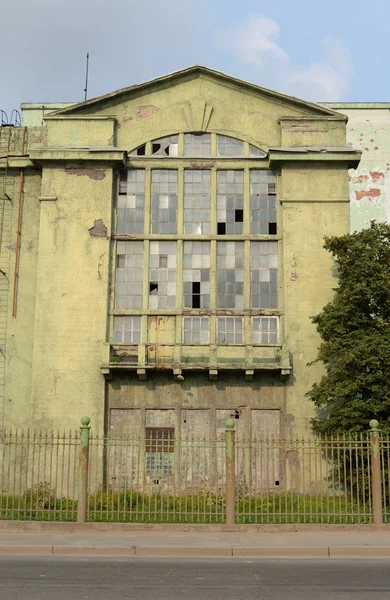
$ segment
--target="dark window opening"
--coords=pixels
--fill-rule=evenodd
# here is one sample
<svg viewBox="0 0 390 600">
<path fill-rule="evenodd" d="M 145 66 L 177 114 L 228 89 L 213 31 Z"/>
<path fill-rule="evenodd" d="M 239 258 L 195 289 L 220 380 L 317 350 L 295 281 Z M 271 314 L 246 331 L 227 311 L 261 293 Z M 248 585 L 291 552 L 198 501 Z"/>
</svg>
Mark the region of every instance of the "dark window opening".
<svg viewBox="0 0 390 600">
<path fill-rule="evenodd" d="M 241 209 L 236 209 L 235 212 L 235 221 L 236 223 L 243 222 L 243 210 Z"/>
<path fill-rule="evenodd" d="M 270 222 L 268 225 L 268 233 L 274 235 L 278 234 L 277 233 L 277 224 L 274 222 Z"/>
<path fill-rule="evenodd" d="M 192 308 L 200 308 L 200 295 L 195 295 L 195 293 L 192 297 Z"/>
<path fill-rule="evenodd" d="M 158 290 L 158 283 L 152 282 L 150 282 L 150 284 L 149 289 L 150 293 L 156 292 L 157 294 Z"/>
<path fill-rule="evenodd" d="M 153 154 L 157 153 L 160 149 L 161 148 L 161 144 L 157 143 L 153 143 L 152 146 L 152 154 Z"/>
<path fill-rule="evenodd" d="M 193 282 L 192 285 L 192 293 L 195 294 L 200 294 L 200 282 Z"/>
<path fill-rule="evenodd" d="M 144 144 L 137 148 L 136 152 L 138 156 L 145 156 L 146 152 L 146 144 Z"/>
<path fill-rule="evenodd" d="M 235 410 L 234 417 L 235 419 L 239 419 L 240 417 L 240 415 L 239 410 Z"/>
<path fill-rule="evenodd" d="M 218 223 L 217 226 L 217 234 L 220 235 L 225 235 L 226 233 L 226 223 Z"/>
<path fill-rule="evenodd" d="M 279 480 L 276 480 L 275 483 L 276 486 L 279 486 L 280 484 Z"/>
<path fill-rule="evenodd" d="M 126 171 L 122 171 L 120 172 L 119 187 L 119 194 L 122 195 L 126 195 L 127 193 L 127 173 Z"/>
</svg>

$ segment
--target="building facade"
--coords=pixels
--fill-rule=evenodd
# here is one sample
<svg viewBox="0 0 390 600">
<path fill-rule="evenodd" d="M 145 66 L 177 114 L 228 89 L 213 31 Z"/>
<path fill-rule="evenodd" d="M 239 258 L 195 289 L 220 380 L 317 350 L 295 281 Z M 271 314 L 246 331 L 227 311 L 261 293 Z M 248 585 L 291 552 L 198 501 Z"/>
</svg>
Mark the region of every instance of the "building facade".
<svg viewBox="0 0 390 600">
<path fill-rule="evenodd" d="M 357 169 L 351 170 L 349 174 L 351 211 L 351 231 L 357 231 L 368 226 L 371 220 L 390 223 L 390 103 L 385 102 L 361 103 L 330 103 L 323 105 L 348 116 L 347 133 L 347 142 L 362 152 L 361 161 Z"/>
<path fill-rule="evenodd" d="M 224 429 L 226 418 L 234 417 L 238 433 L 253 436 L 265 431 L 276 436 L 306 428 L 313 409 L 304 395 L 321 374 L 321 368 L 306 366 L 316 355 L 319 339 L 310 318 L 331 298 L 335 280 L 332 259 L 323 248 L 323 237 L 349 232 L 348 169 L 357 167 L 361 155 L 346 144 L 346 117 L 331 109 L 272 92 L 203 67 L 193 68 L 46 114 L 44 124 L 38 126 L 36 109 L 32 126 L 0 128 L 0 187 L 2 191 L 0 388 L 2 426 L 77 427 L 81 415 L 88 414 L 96 431 L 127 432 L 160 436 L 214 436 Z"/>
</svg>

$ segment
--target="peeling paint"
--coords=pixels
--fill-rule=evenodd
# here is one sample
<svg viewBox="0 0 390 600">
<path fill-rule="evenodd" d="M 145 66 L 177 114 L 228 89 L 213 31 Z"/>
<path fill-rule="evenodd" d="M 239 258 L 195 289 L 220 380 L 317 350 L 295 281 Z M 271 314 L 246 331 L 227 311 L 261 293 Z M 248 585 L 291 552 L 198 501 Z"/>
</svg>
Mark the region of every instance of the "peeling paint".
<svg viewBox="0 0 390 600">
<path fill-rule="evenodd" d="M 376 189 L 364 190 L 358 190 L 360 191 L 355 190 L 355 192 L 356 200 L 360 200 L 365 197 L 370 198 L 375 198 L 380 197 L 381 193 L 379 189 L 375 188 Z"/>
<path fill-rule="evenodd" d="M 99 220 L 94 220 L 94 226 L 88 230 L 91 237 L 98 238 L 106 238 L 107 236 L 107 228 L 104 224 L 103 220 L 101 219 L 97 219 Z"/>
<path fill-rule="evenodd" d="M 140 106 L 137 111 L 137 114 L 139 118 L 144 118 L 152 116 L 154 114 L 159 111 L 159 107 L 152 105 L 146 105 L 144 106 Z"/>
<path fill-rule="evenodd" d="M 127 123 L 133 120 L 133 117 L 131 116 L 127 116 L 122 119 L 122 123 L 126 124 Z"/>
<path fill-rule="evenodd" d="M 90 167 L 69 167 L 64 170 L 67 175 L 86 176 L 90 178 L 97 181 L 102 180 L 106 177 L 106 173 L 104 170 Z"/>
<path fill-rule="evenodd" d="M 384 179 L 384 173 L 375 171 L 371 171 L 370 174 L 372 181 L 379 184 L 382 184 Z"/>
</svg>

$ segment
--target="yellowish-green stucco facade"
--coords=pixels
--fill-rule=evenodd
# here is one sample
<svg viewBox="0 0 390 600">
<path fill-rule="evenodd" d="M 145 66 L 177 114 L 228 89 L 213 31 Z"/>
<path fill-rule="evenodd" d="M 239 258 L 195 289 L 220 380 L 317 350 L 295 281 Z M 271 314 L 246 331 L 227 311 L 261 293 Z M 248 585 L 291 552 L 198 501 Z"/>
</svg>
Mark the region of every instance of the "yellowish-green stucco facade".
<svg viewBox="0 0 390 600">
<path fill-rule="evenodd" d="M 285 96 L 201 67 L 195 67 L 46 114 L 42 126 L 0 127 L 0 195 L 2 207 L 0 337 L 0 418 L 2 427 L 75 428 L 85 413 L 96 431 L 144 431 L 145 427 L 174 428 L 177 435 L 216 435 L 230 415 L 235 418 L 236 430 L 249 436 L 265 430 L 277 435 L 306 428 L 314 410 L 304 395 L 321 373 L 321 368 L 306 366 L 316 355 L 319 338 L 310 320 L 331 298 L 335 284 L 333 260 L 323 248 L 323 237 L 349 232 L 348 169 L 358 166 L 360 154 L 346 145 L 346 117 L 330 109 Z M 264 220 L 260 233 L 254 220 L 260 196 L 276 216 Z M 201 217 L 197 212 L 197 202 L 204 202 Z M 277 274 L 271 282 L 267 279 L 271 270 Z M 193 333 L 198 328 L 204 328 L 200 338 Z M 195 263 L 203 252 L 202 265 Z"/>
</svg>

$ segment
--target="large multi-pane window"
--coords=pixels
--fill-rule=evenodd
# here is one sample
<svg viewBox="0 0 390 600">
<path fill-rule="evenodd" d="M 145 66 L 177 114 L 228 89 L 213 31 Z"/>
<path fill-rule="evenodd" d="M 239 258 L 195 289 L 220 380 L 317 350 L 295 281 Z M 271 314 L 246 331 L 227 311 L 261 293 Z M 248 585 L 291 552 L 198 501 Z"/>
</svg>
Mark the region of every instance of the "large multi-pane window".
<svg viewBox="0 0 390 600">
<path fill-rule="evenodd" d="M 185 308 L 210 308 L 210 295 L 211 291 L 210 284 L 210 242 L 184 242 L 183 273 L 184 305 Z"/>
<path fill-rule="evenodd" d="M 121 309 L 135 309 L 140 310 L 142 307 L 142 280 L 143 258 L 143 242 L 118 242 L 116 248 L 116 266 L 115 307 Z"/>
<path fill-rule="evenodd" d="M 131 167 L 119 172 L 116 223 L 116 254 L 113 341 L 120 344 L 138 344 L 142 338 L 148 340 L 148 331 L 140 331 L 149 321 L 141 316 L 161 314 L 165 319 L 174 317 L 175 340 L 185 345 L 246 345 L 279 344 L 278 255 L 280 232 L 278 228 L 276 192 L 277 176 L 265 164 L 266 152 L 252 144 L 232 137 L 210 133 L 187 133 L 171 135 L 145 142 L 129 153 Z"/>
<path fill-rule="evenodd" d="M 217 242 L 217 308 L 239 309 L 243 309 L 245 304 L 244 299 L 244 242 Z"/>
<path fill-rule="evenodd" d="M 176 233 L 177 205 L 177 170 L 166 169 L 158 170 L 153 169 L 152 174 L 151 201 L 151 233 L 170 234 Z"/>
<path fill-rule="evenodd" d="M 186 169 L 184 172 L 184 234 L 211 234 L 211 225 L 210 218 L 211 214 L 210 195 L 210 186 L 211 174 L 210 170 L 201 170 Z"/>
<path fill-rule="evenodd" d="M 244 209 L 244 174 L 242 170 L 222 170 L 217 172 L 217 232 L 219 235 L 234 234 L 243 234 Z"/>
</svg>

